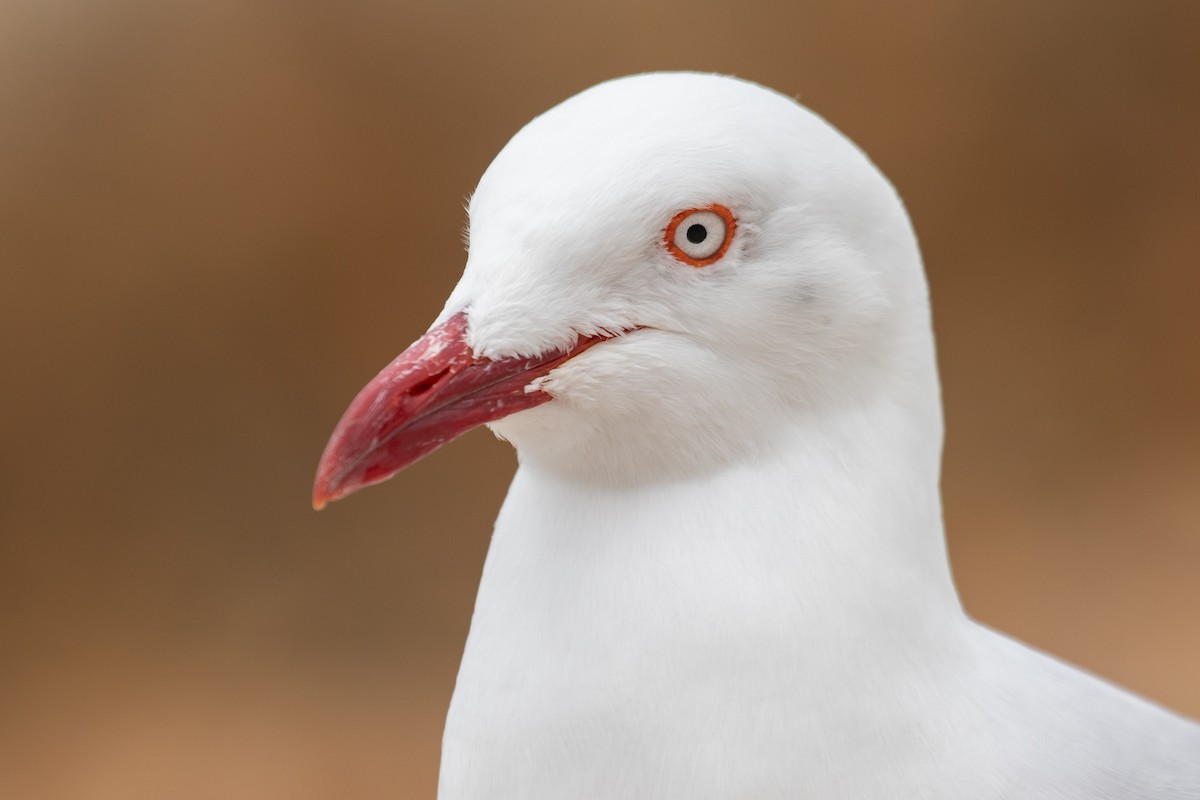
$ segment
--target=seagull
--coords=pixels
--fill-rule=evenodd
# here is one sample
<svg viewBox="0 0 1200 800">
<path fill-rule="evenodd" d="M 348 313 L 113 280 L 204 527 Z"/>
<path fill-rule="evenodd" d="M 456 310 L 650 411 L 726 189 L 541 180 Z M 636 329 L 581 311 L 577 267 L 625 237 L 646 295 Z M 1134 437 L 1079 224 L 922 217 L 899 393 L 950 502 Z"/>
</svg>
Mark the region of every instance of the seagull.
<svg viewBox="0 0 1200 800">
<path fill-rule="evenodd" d="M 699 798 L 1180 800 L 1200 798 L 1200 725 L 971 620 L 959 602 L 946 554 L 939 488 L 942 418 L 927 285 L 911 223 L 894 188 L 854 143 L 789 97 L 738 78 L 692 73 L 655 73 L 602 82 L 549 110 L 520 129 L 485 171 L 469 203 L 469 251 L 463 276 L 430 329 L 363 389 L 340 420 L 319 464 L 313 498 L 315 508 L 393 475 L 471 428 L 486 425 L 517 448 L 519 466 L 497 520 L 445 729 L 439 784 L 440 798 Z"/>
</svg>

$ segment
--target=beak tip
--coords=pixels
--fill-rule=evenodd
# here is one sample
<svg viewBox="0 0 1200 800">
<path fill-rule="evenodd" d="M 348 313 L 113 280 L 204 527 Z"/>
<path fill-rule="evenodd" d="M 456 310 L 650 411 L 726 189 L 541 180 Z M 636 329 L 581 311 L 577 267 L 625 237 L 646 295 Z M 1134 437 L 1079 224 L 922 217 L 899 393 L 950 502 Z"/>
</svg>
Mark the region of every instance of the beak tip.
<svg viewBox="0 0 1200 800">
<path fill-rule="evenodd" d="M 336 500 L 339 496 L 331 485 L 329 480 L 325 479 L 319 474 L 317 479 L 314 484 L 312 494 L 311 502 L 313 510 L 320 511 L 326 507 L 330 501 Z"/>
</svg>

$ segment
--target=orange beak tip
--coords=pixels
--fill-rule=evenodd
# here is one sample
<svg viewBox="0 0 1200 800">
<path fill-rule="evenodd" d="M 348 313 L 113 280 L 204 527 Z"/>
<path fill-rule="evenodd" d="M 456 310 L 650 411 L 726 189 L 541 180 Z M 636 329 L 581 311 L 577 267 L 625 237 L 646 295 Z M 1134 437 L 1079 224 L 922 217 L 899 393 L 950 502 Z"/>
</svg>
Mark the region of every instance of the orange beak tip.
<svg viewBox="0 0 1200 800">
<path fill-rule="evenodd" d="M 313 490 L 311 502 L 313 510 L 320 511 L 324 509 L 332 499 L 336 499 L 331 497 L 326 487 L 322 487 L 318 484 Z"/>
</svg>

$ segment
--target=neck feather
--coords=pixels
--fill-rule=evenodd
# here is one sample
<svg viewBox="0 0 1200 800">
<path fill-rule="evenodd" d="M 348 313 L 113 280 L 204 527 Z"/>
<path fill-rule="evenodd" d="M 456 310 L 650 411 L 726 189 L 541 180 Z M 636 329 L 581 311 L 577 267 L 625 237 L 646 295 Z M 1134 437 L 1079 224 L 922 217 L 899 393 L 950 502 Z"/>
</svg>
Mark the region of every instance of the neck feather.
<svg viewBox="0 0 1200 800">
<path fill-rule="evenodd" d="M 768 646 L 790 635 L 850 643 L 850 639 L 901 643 L 907 635 L 924 640 L 930 626 L 962 618 L 945 551 L 938 486 L 940 426 L 910 415 L 903 404 L 880 402 L 798 420 L 780 435 L 777 446 L 754 461 L 742 461 L 706 475 L 648 486 L 602 486 L 554 474 L 528 462 L 519 469 L 498 522 L 478 601 L 475 629 L 508 615 L 546 633 L 591 627 L 592 635 L 625 640 L 640 631 L 651 637 L 670 631 L 729 646 L 729 642 Z"/>
</svg>

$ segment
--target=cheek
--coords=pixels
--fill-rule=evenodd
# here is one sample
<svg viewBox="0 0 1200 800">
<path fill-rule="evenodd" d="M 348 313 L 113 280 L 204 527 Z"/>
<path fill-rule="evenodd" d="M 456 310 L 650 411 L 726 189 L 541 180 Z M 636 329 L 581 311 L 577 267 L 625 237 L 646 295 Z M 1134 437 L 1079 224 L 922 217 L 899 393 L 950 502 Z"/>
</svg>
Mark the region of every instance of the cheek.
<svg viewBox="0 0 1200 800">
<path fill-rule="evenodd" d="M 644 330 L 590 349 L 544 378 L 539 385 L 555 399 L 492 424 L 492 430 L 518 447 L 524 464 L 538 463 L 571 473 L 607 475 L 615 480 L 662 481 L 677 475 L 706 471 L 745 455 L 764 441 L 765 433 L 777 431 L 775 393 L 758 378 L 715 350 L 682 335 Z"/>
<path fill-rule="evenodd" d="M 518 446 L 552 438 L 562 441 L 580 436 L 587 437 L 625 417 L 642 412 L 652 403 L 660 382 L 652 373 L 653 365 L 659 363 L 653 341 L 664 336 L 656 331 L 639 331 L 599 345 L 574 358 L 530 385 L 554 397 L 551 402 L 489 424 L 496 434 Z"/>
<path fill-rule="evenodd" d="M 593 348 L 555 370 L 542 380 L 540 387 L 561 401 L 582 410 L 601 411 L 610 414 L 633 413 L 644 409 L 655 397 L 665 393 L 677 395 L 688 371 L 685 367 L 695 360 L 697 354 L 684 351 L 691 349 L 680 345 L 681 336 L 647 328 L 613 340 Z"/>
<path fill-rule="evenodd" d="M 541 388 L 556 398 L 541 408 L 575 415 L 578 424 L 599 424 L 614 430 L 631 425 L 638 429 L 652 428 L 679 433 L 700 427 L 719 425 L 747 393 L 747 380 L 726 357 L 686 336 L 655 330 L 642 330 L 592 349 L 551 373 L 541 382 Z"/>
</svg>

